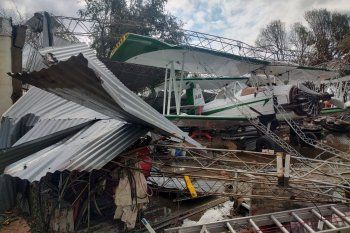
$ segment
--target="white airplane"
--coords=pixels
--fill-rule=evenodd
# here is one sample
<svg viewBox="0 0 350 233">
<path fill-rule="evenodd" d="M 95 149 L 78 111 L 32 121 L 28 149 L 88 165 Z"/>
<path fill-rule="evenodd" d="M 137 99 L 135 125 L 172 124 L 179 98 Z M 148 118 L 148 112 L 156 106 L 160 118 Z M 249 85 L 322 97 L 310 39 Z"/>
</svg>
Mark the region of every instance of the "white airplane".
<svg viewBox="0 0 350 233">
<path fill-rule="evenodd" d="M 314 116 L 320 114 L 323 102 L 331 99 L 331 95 L 327 93 L 316 93 L 300 83 L 304 81 L 311 80 L 316 82 L 335 77 L 336 73 L 329 70 L 310 67 L 302 67 L 295 64 L 278 62 L 270 62 L 252 58 L 235 55 L 228 53 L 185 45 L 171 45 L 150 37 L 143 36 L 127 33 L 122 37 L 113 50 L 110 57 L 113 60 L 162 68 L 166 69 L 164 81 L 158 88 L 163 94 L 163 115 L 176 122 L 178 126 L 192 126 L 209 128 L 213 127 L 213 120 L 215 126 L 224 125 L 224 127 L 246 123 L 253 118 L 272 118 L 283 119 L 276 110 L 276 106 L 282 106 L 289 117 L 296 118 L 307 116 Z M 214 100 L 208 101 L 204 100 L 202 89 L 218 92 Z M 182 99 L 187 95 L 192 95 L 192 97 L 187 96 L 187 105 L 182 105 Z M 185 78 L 193 73 L 203 78 Z M 175 102 L 171 97 L 175 96 Z"/>
</svg>

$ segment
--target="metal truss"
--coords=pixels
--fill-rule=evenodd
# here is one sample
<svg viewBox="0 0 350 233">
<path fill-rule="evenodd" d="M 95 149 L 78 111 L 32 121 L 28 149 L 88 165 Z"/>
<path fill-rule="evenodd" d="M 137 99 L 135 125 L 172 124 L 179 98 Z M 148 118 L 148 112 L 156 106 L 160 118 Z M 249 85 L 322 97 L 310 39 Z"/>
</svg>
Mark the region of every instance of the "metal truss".
<svg viewBox="0 0 350 233">
<path fill-rule="evenodd" d="M 281 232 L 285 233 L 294 232 L 312 232 L 310 233 L 319 232 L 348 232 L 350 228 L 349 207 L 341 205 L 323 205 L 321 206 L 304 208 L 272 213 L 245 217 L 230 219 L 217 222 L 198 224 L 194 226 L 170 228 L 164 231 L 168 233 L 190 233 L 203 232 L 207 233 L 212 232 L 229 232 L 233 233 L 238 232 Z"/>
<path fill-rule="evenodd" d="M 246 57 L 264 60 L 265 61 L 274 61 L 297 62 L 298 60 L 297 51 L 293 50 L 284 50 L 279 53 L 272 51 L 270 47 L 255 47 L 247 44 L 241 41 L 236 40 L 214 35 L 188 30 L 184 30 L 186 44 L 192 46 L 216 51 L 221 52 L 229 53 L 234 55 L 238 55 L 244 58 Z"/>
<path fill-rule="evenodd" d="M 345 167 L 349 166 L 349 154 L 346 153 L 330 146 L 307 137 L 306 136 L 298 124 L 288 116 L 287 112 L 281 106 L 276 103 L 273 103 L 274 107 L 279 114 L 281 114 L 284 119 L 292 130 L 294 130 L 298 137 L 307 144 L 313 147 L 321 150 L 321 153 L 314 158 L 321 158 L 322 155 L 331 156 L 331 158 L 324 160 L 319 160 L 318 164 L 315 161 L 305 160 L 305 157 L 302 155 L 288 143 L 273 132 L 265 125 L 260 122 L 257 118 L 246 111 L 242 105 L 237 107 L 240 112 L 248 118 L 249 122 L 261 132 L 280 146 L 283 151 L 295 157 L 298 169 L 293 171 L 300 176 L 303 174 L 310 174 L 310 171 L 316 171 L 320 174 L 328 175 L 337 178 L 336 180 L 332 180 L 331 183 L 345 187 L 344 185 L 348 185 L 350 181 L 348 177 L 342 176 L 346 171 Z M 234 93 L 229 93 L 229 98 L 236 102 L 240 103 L 240 100 L 236 98 Z M 340 166 L 344 166 L 342 169 L 334 165 L 331 165 L 325 161 L 337 161 Z M 208 70 L 208 74 L 213 77 L 217 77 L 214 71 Z M 274 94 L 268 89 L 268 93 L 272 98 Z M 190 46 L 188 50 L 192 50 Z M 191 44 L 188 40 L 189 45 Z"/>
<path fill-rule="evenodd" d="M 195 32 L 190 31 L 189 37 L 186 40 L 187 45 L 192 46 L 197 46 L 210 49 L 217 51 L 224 52 L 229 52 L 233 54 L 241 53 L 244 57 L 252 57 L 259 58 L 259 54 L 261 54 L 261 50 L 253 48 L 248 45 L 244 44 L 239 44 L 243 42 L 241 42 L 221 37 Z M 293 121 L 288 115 L 284 108 L 277 103 L 273 103 L 274 107 L 277 111 L 283 118 L 287 122 L 290 127 L 298 136 L 302 141 L 316 148 L 320 149 L 322 153 L 326 152 L 335 156 L 341 158 L 345 161 L 350 161 L 349 154 L 323 143 L 312 139 L 306 136 L 300 127 L 297 122 Z M 268 129 L 265 125 L 261 124 L 256 118 L 248 114 L 244 111 L 243 107 L 238 107 L 242 114 L 247 116 L 251 124 L 253 125 L 263 133 L 269 137 L 275 142 L 279 145 L 288 153 L 295 155 L 300 155 L 295 149 Z M 268 56 L 264 55 L 265 60 L 275 60 L 274 54 Z M 231 93 L 230 98 L 234 101 L 239 101 L 234 95 L 234 93 Z M 208 71 L 213 77 L 217 76 L 214 71 Z M 274 96 L 272 92 L 268 90 L 269 95 Z M 191 50 L 190 46 L 188 50 Z"/>
<path fill-rule="evenodd" d="M 285 177 L 288 181 L 283 184 L 279 184 L 276 155 L 267 153 L 236 150 L 231 150 L 208 148 L 198 148 L 182 146 L 166 145 L 156 145 L 156 147 L 164 148 L 169 151 L 174 150 L 180 150 L 187 155 L 178 157 L 156 152 L 152 159 L 152 167 L 154 168 L 148 180 L 152 187 L 153 192 L 175 192 L 178 196 L 177 200 L 187 199 L 192 198 L 184 178 L 186 176 L 190 177 L 191 182 L 197 193 L 197 197 L 212 195 L 251 198 L 255 198 L 272 199 L 278 201 L 324 203 L 329 203 L 340 202 L 349 203 L 350 199 L 347 198 L 348 186 L 341 185 L 342 178 L 331 174 L 326 168 L 322 169 L 325 163 L 319 160 L 305 158 L 305 163 L 314 163 L 317 169 L 305 169 L 305 164 L 297 163 L 298 157 L 291 156 L 290 174 L 287 174 L 287 168 L 285 167 Z M 345 171 L 349 169 L 350 165 L 340 164 L 332 162 L 325 162 L 333 166 L 338 166 L 338 169 Z M 134 164 L 139 161 L 134 157 L 122 155 L 118 157 L 124 157 L 128 164 L 134 159 Z"/>
<path fill-rule="evenodd" d="M 290 187 L 284 187 L 287 193 L 294 192 L 291 196 L 301 197 L 300 200 L 335 201 L 341 201 L 348 202 L 348 199 L 344 197 L 350 180 L 343 174 L 348 170 L 348 154 L 338 150 L 329 146 L 306 137 L 296 122 L 284 116 L 287 123 L 299 136 L 302 140 L 311 145 L 322 150 L 322 153 L 315 159 L 309 159 L 303 156 L 294 148 L 262 124 L 253 116 L 248 116 L 250 123 L 277 143 L 282 149 L 293 157 L 290 179 Z M 209 161 L 203 162 L 203 154 L 189 150 L 188 154 L 193 156 L 185 156 L 192 160 L 191 168 L 197 168 L 203 171 L 218 172 L 227 173 L 231 175 L 227 178 L 223 178 L 219 176 L 205 177 L 202 175 L 196 175 L 193 171 L 187 172 L 195 186 L 199 188 L 203 186 L 202 180 L 208 180 L 207 189 L 199 190 L 200 195 L 237 195 L 247 195 L 247 190 L 253 185 L 264 183 L 265 184 L 276 184 L 277 182 L 274 160 L 260 164 L 255 164 L 245 161 L 234 153 L 229 154 L 237 160 L 243 160 L 239 162 L 228 162 L 224 165 L 220 163 L 225 156 L 218 154 L 219 157 L 210 157 L 205 159 Z M 242 42 L 225 38 L 197 32 L 184 30 L 185 38 L 184 44 L 190 49 L 194 46 L 232 54 L 240 56 L 244 58 L 255 58 L 273 61 L 282 59 L 277 54 L 271 53 L 266 49 L 252 47 Z M 88 37 L 92 35 L 96 22 L 89 19 L 85 19 L 59 16 L 53 16 L 60 25 L 55 33 L 73 42 L 80 40 L 80 37 Z M 167 178 L 169 180 L 165 184 L 173 183 L 182 185 L 185 194 L 187 189 L 183 184 L 183 175 L 187 173 L 170 171 L 162 169 L 156 172 L 155 177 Z M 163 161 L 158 161 L 162 164 L 174 169 L 186 169 L 186 164 L 181 163 L 176 159 L 173 160 L 174 164 L 169 164 Z M 327 153 L 346 161 L 321 160 L 316 159 Z M 289 61 L 295 61 L 295 57 L 293 51 L 286 51 L 285 55 L 283 59 Z M 136 27 L 141 26 L 136 22 L 120 22 L 119 25 L 127 24 L 128 26 L 132 25 Z M 235 183 L 236 190 L 231 190 L 227 191 L 227 184 Z M 279 113 L 285 113 L 285 111 L 280 105 L 274 105 Z M 215 71 L 208 70 L 208 74 L 215 76 Z M 268 195 L 264 194 L 263 196 L 277 198 L 275 194 Z M 105 23 L 108 27 L 116 26 Z M 161 158 L 157 157 L 154 158 L 156 161 Z M 242 191 L 237 188 L 242 186 Z M 243 113 L 245 111 L 239 107 Z M 249 186 L 243 188 L 245 184 Z M 259 156 L 267 156 L 263 154 Z"/>
<path fill-rule="evenodd" d="M 285 50 L 278 52 L 273 52 L 270 47 L 255 47 L 247 44 L 241 41 L 213 35 L 205 33 L 196 32 L 196 31 L 182 29 L 184 36 L 185 45 L 188 45 L 216 51 L 223 52 L 239 56 L 271 61 L 276 61 L 297 62 L 299 58 L 298 55 L 298 51 L 292 50 Z M 146 26 L 144 22 L 140 22 L 129 20 L 125 20 L 113 23 L 109 22 L 98 22 L 93 19 L 50 15 L 59 22 L 62 27 L 63 28 L 57 31 L 57 35 L 65 37 L 70 36 L 74 42 L 76 37 L 85 42 L 88 41 L 83 37 L 91 37 L 96 26 L 103 28 L 110 28 L 124 26 L 137 28 Z"/>
</svg>

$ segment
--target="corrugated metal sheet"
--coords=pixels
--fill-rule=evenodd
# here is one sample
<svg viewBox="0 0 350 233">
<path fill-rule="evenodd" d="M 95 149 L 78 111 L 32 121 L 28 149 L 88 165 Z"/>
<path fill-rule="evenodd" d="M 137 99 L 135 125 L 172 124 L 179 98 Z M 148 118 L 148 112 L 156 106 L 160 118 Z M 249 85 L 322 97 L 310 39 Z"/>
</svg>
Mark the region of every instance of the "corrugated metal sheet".
<svg viewBox="0 0 350 233">
<path fill-rule="evenodd" d="M 56 60 L 61 62 L 51 66 L 47 69 L 43 69 L 38 72 L 27 73 L 12 75 L 17 78 L 25 82 L 38 87 L 99 112 L 103 114 L 117 119 L 121 119 L 129 122 L 143 125 L 185 140 L 190 143 L 197 146 L 202 146 L 191 138 L 149 105 L 123 85 L 112 72 L 107 69 L 104 64 L 97 59 L 94 51 L 84 44 L 79 44 L 75 45 L 62 47 L 52 47 L 39 51 L 46 59 L 42 63 L 46 63 L 50 60 Z M 84 54 L 76 57 L 79 53 Z"/>
<path fill-rule="evenodd" d="M 17 120 L 30 113 L 40 117 L 42 119 L 53 119 L 51 118 L 60 119 L 82 118 L 95 119 L 106 119 L 106 116 L 91 109 L 85 107 L 76 103 L 63 99 L 58 96 L 35 87 L 33 87 L 3 114 L 3 117 L 9 118 Z"/>
<path fill-rule="evenodd" d="M 37 181 L 48 173 L 52 173 L 56 171 L 71 170 L 69 171 L 78 170 L 90 171 L 101 168 L 147 132 L 147 129 L 115 120 L 101 120 L 83 129 L 70 138 L 61 141 L 10 165 L 6 167 L 5 174 L 24 179 L 31 181 L 29 182 Z"/>
<path fill-rule="evenodd" d="M 41 120 L 35 124 L 33 128 L 29 130 L 26 134 L 17 141 L 11 146 L 17 146 L 30 141 L 61 131 L 69 128 L 90 122 L 93 119 L 86 119 L 80 118 L 82 119 L 69 119 L 71 120 L 63 119 L 45 119 Z"/>
<path fill-rule="evenodd" d="M 16 182 L 17 180 L 7 175 L 1 174 L 0 175 L 0 191 L 1 189 L 0 196 L 0 214 L 4 213 L 5 211 L 9 210 L 14 206 L 16 202 L 17 190 L 17 184 Z"/>
<path fill-rule="evenodd" d="M 97 119 L 107 119 L 108 117 L 104 115 L 80 105 L 62 98 L 51 93 L 47 92 L 35 87 L 33 87 L 3 114 L 0 125 L 0 148 L 7 148 L 11 146 L 16 145 L 60 131 L 78 125 Z"/>
<path fill-rule="evenodd" d="M 85 127 L 92 124 L 97 121 L 92 121 L 86 123 L 75 126 L 55 132 L 37 139 L 34 139 L 16 146 L 12 146 L 12 147 L 0 150 L 0 173 L 2 173 L 5 167 L 15 162 L 41 150 L 54 144 L 75 134 L 81 130 Z"/>
</svg>

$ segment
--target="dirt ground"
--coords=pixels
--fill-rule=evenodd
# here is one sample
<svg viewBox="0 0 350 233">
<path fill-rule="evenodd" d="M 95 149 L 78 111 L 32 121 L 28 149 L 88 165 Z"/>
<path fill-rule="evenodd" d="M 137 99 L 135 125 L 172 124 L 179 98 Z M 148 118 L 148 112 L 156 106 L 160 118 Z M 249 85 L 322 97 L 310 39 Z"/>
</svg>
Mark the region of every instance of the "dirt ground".
<svg viewBox="0 0 350 233">
<path fill-rule="evenodd" d="M 2 225 L 0 225 L 0 233 L 27 233 L 31 232 L 30 229 L 30 228 L 27 222 L 24 218 L 15 216 L 17 217 L 11 217 L 2 222 Z"/>
</svg>

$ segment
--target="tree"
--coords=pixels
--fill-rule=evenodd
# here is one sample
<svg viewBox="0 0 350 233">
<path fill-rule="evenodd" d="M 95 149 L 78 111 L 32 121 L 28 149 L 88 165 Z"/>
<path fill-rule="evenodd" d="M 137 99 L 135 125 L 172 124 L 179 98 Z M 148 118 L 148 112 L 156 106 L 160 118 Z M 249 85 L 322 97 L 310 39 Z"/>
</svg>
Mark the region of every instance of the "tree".
<svg viewBox="0 0 350 233">
<path fill-rule="evenodd" d="M 272 53 L 276 54 L 277 61 L 278 60 L 284 60 L 285 56 L 285 51 L 288 47 L 287 39 L 287 35 L 284 23 L 279 20 L 275 20 L 275 21 L 270 22 L 266 27 L 261 30 L 256 41 L 256 45 L 264 48 L 268 51 Z"/>
<path fill-rule="evenodd" d="M 307 56 L 310 50 L 313 43 L 313 38 L 310 31 L 305 26 L 298 22 L 293 24 L 290 30 L 289 37 L 289 41 L 291 45 L 293 50 L 294 50 L 298 60 L 297 63 L 305 65 L 307 62 Z"/>
<path fill-rule="evenodd" d="M 316 54 L 317 63 L 329 61 L 335 58 L 340 58 L 344 54 L 344 50 L 340 48 L 343 40 L 348 36 L 350 32 L 349 23 L 349 19 L 347 15 L 338 13 L 336 12 L 332 13 L 325 9 L 319 9 L 305 12 L 305 18 L 309 25 L 312 31 L 315 41 Z"/>
<path fill-rule="evenodd" d="M 121 0 L 85 0 L 86 4 L 86 7 L 78 12 L 81 17 L 88 18 L 94 23 L 92 37 L 92 47 L 96 49 L 98 56 L 103 57 L 107 57 L 110 51 L 122 35 L 129 32 L 150 36 L 155 36 L 169 43 L 178 43 L 182 41 L 184 35 L 181 30 L 182 22 L 175 17 L 165 12 L 165 5 L 168 0 L 135 0 L 131 1 Z"/>
<path fill-rule="evenodd" d="M 350 34 L 346 36 L 339 44 L 338 48 L 343 55 L 342 54 L 342 59 L 345 63 L 350 64 Z"/>
<path fill-rule="evenodd" d="M 331 28 L 332 22 L 331 17 L 331 13 L 325 9 L 320 9 L 316 10 L 312 10 L 305 13 L 305 19 L 308 23 L 313 33 L 315 39 L 316 57 L 316 63 L 319 63 L 331 60 L 332 59 L 332 55 L 329 50 L 331 41 Z"/>
<path fill-rule="evenodd" d="M 337 12 L 333 13 L 332 12 L 331 31 L 331 50 L 333 57 L 339 57 L 348 52 L 349 51 L 347 51 L 342 48 L 344 48 L 343 46 L 347 39 L 345 39 L 349 36 L 350 32 L 348 17 L 344 14 L 336 13 Z"/>
</svg>

